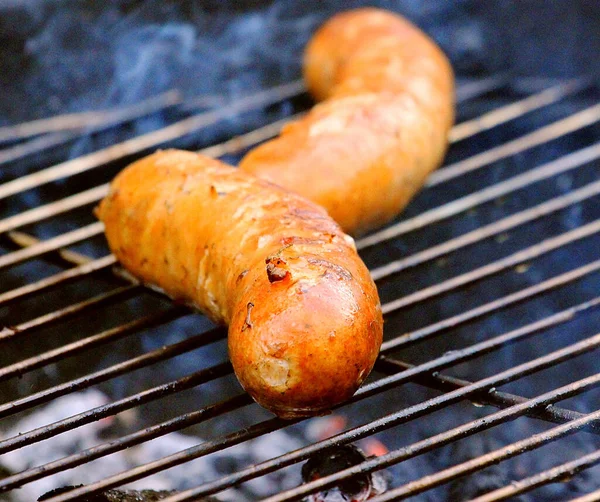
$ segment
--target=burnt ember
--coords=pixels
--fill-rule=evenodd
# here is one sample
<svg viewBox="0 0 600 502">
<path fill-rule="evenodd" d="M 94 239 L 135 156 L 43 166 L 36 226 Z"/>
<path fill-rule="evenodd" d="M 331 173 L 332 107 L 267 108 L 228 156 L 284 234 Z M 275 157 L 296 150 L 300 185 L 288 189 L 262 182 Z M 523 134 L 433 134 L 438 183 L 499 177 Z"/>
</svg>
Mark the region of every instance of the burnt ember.
<svg viewBox="0 0 600 502">
<path fill-rule="evenodd" d="M 108 490 L 104 492 L 83 497 L 80 502 L 156 502 L 162 500 L 175 493 L 174 491 L 134 490 Z M 37 501 L 42 502 L 60 494 L 65 493 L 79 486 L 65 486 L 67 487 L 58 488 L 43 495 Z M 205 499 L 208 501 L 211 499 Z"/>
<path fill-rule="evenodd" d="M 388 482 L 386 476 L 380 473 L 373 473 L 353 477 L 337 486 L 309 496 L 305 500 L 309 502 L 360 502 L 368 500 L 376 495 L 383 493 L 387 488 Z M 305 463 L 302 469 L 302 477 L 304 482 L 310 482 L 335 473 L 361 463 L 370 457 L 365 456 L 361 450 L 352 445 L 344 445 L 319 455 L 314 456 Z"/>
</svg>

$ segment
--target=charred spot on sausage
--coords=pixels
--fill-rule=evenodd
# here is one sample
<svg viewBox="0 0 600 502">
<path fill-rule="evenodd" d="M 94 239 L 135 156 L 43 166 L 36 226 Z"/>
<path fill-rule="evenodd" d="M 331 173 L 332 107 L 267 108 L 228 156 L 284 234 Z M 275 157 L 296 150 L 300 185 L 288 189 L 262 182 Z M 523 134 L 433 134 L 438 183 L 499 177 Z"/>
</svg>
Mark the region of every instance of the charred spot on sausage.
<svg viewBox="0 0 600 502">
<path fill-rule="evenodd" d="M 245 320 L 243 325 L 241 329 L 241 331 L 245 331 L 247 329 L 251 329 L 252 325 L 250 317 L 251 315 L 251 311 L 254 306 L 255 305 L 251 302 L 250 301 L 247 305 L 247 311 Z"/>
<path fill-rule="evenodd" d="M 283 280 L 291 274 L 287 268 L 287 263 L 284 259 L 279 256 L 274 255 L 266 258 L 266 270 L 268 279 L 270 283 L 278 282 Z"/>
</svg>

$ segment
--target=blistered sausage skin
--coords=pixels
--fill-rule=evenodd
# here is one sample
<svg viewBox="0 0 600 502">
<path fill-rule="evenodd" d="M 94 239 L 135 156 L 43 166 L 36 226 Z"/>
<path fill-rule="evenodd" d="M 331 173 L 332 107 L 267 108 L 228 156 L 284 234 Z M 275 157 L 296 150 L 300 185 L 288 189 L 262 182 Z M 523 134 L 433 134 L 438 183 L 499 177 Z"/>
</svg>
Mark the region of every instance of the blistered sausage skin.
<svg viewBox="0 0 600 502">
<path fill-rule="evenodd" d="M 335 15 L 318 30 L 305 50 L 304 75 L 308 88 L 317 99 L 323 100 L 304 117 L 284 127 L 280 136 L 250 151 L 241 161 L 240 168 L 257 176 L 293 190 L 321 205 L 349 234 L 359 234 L 388 222 L 398 214 L 422 186 L 430 172 L 439 166 L 445 154 L 448 132 L 454 121 L 454 80 L 451 66 L 442 51 L 420 30 L 398 15 L 374 8 L 364 8 Z"/>
<path fill-rule="evenodd" d="M 368 375 L 377 356 L 382 339 L 382 317 L 377 291 L 368 271 L 356 252 L 353 242 L 321 208 L 300 196 L 209 158 L 190 152 L 171 150 L 156 153 L 134 163 L 121 172 L 113 181 L 109 193 L 96 210 L 104 225 L 109 246 L 120 262 L 142 281 L 160 286 L 172 298 L 195 304 L 216 322 L 229 325 L 228 340 L 230 358 L 239 381 L 257 402 L 281 417 L 288 418 L 321 414 L 349 398 Z"/>
</svg>

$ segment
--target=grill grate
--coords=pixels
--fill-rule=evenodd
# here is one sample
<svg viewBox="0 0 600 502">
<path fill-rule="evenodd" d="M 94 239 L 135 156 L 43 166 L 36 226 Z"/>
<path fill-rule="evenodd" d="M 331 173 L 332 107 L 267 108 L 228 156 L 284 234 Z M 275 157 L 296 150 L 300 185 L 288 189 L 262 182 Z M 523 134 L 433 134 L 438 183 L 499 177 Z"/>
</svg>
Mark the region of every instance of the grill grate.
<svg viewBox="0 0 600 502">
<path fill-rule="evenodd" d="M 571 372 L 579 357 L 600 348 L 600 334 L 574 339 L 560 347 L 538 341 L 552 328 L 573 323 L 593 331 L 599 299 L 591 294 L 566 304 L 570 286 L 591 278 L 597 281 L 600 222 L 599 206 L 600 180 L 590 182 L 458 235 L 450 227 L 448 239 L 411 254 L 402 251 L 401 237 L 422 229 L 442 232 L 443 223 L 507 197 L 518 197 L 521 190 L 570 172 L 595 166 L 596 179 L 600 144 L 590 144 L 532 168 L 528 152 L 584 130 L 600 121 L 600 104 L 593 105 L 478 153 L 454 159 L 430 178 L 424 197 L 449 181 L 474 180 L 484 167 L 524 156 L 527 171 L 485 184 L 483 188 L 421 211 L 356 242 L 380 287 L 387 322 L 386 337 L 373 379 L 350 400 L 348 411 L 384 393 L 412 383 L 435 391 L 435 396 L 410 404 L 399 403 L 393 411 L 329 438 L 248 467 L 165 499 L 170 502 L 196 500 L 302 461 L 332 446 L 349 443 L 428 416 L 467 400 L 500 410 L 453 426 L 358 465 L 266 499 L 271 502 L 298 499 L 357 475 L 387 468 L 527 415 L 551 425 L 543 430 L 479 456 L 397 486 L 373 499 L 379 502 L 414 496 L 573 434 L 588 433 L 593 440 L 600 431 L 600 411 L 580 412 L 556 404 L 598 388 L 600 374 L 575 377 L 528 398 L 496 389 L 565 362 Z M 71 320 L 86 323 L 84 317 L 146 295 L 160 304 L 158 311 L 145 308 L 130 320 L 8 364 L 0 370 L 0 382 L 7 382 L 85 352 L 136 335 L 189 315 L 187 307 L 172 305 L 140 285 L 117 265 L 111 255 L 91 257 L 72 248 L 102 233 L 102 225 L 96 221 L 42 240 L 22 230 L 26 225 L 44 225 L 62 217 L 68 221 L 72 211 L 90 206 L 105 196 L 106 183 L 1 219 L 0 226 L 4 246 L 14 249 L 0 256 L 0 271 L 10 271 L 27 261 L 42 259 L 62 271 L 0 293 L 0 307 L 10 307 L 9 317 L 29 301 L 54 290 L 60 291 L 94 277 L 111 284 L 108 290 L 54 309 L 49 302 L 43 313 L 0 330 L 0 343 L 32 344 L 35 332 Z M 164 128 L 93 153 L 4 183 L 0 188 L 0 199 L 22 195 L 34 188 L 97 169 L 210 126 L 227 117 L 280 102 L 303 92 L 301 84 L 296 81 L 239 101 L 215 111 L 201 113 Z M 236 395 L 80 451 L 0 480 L 0 490 L 6 491 L 167 434 L 217 418 L 221 420 L 253 403 L 247 395 Z M 0 441 L 0 454 L 11 452 L 107 417 L 164 399 L 232 374 L 229 362 L 213 363 L 167 383 L 155 385 L 112 402 Z M 64 396 L 222 341 L 226 330 L 215 328 L 139 354 L 126 360 L 37 391 L 26 391 L 0 407 L 0 418 L 8 418 Z M 130 482 L 297 423 L 271 418 L 218 434 L 195 446 L 51 498 L 51 502 L 63 502 Z M 582 79 L 563 83 L 510 102 L 454 127 L 450 141 L 459 144 L 482 133 L 515 127 L 515 122 L 536 111 L 560 106 L 586 92 L 597 102 L 597 93 L 591 81 Z M 479 266 L 469 247 L 506 236 L 506 232 L 534 224 L 573 206 L 587 203 L 589 218 L 561 233 L 553 232 L 499 259 L 490 259 Z M 446 341 L 451 350 L 437 357 L 418 348 L 421 341 L 433 342 L 443 334 L 524 305 L 535 320 L 517 323 L 515 329 L 503 329 L 499 335 L 485 333 L 481 340 L 463 348 Z M 520 480 L 473 499 L 481 501 L 504 500 L 574 475 L 599 463 L 599 449 L 539 473 L 525 472 Z M 463 310 L 399 335 L 395 314 L 458 290 Z M 557 266 L 558 273 L 525 286 L 506 272 L 567 249 L 577 256 L 582 241 L 590 244 L 592 262 L 583 258 L 579 266 Z M 415 281 L 412 269 L 447 257 L 460 250 L 475 264 L 467 270 L 405 294 L 398 283 Z M 517 354 L 526 341 L 544 350 L 541 356 L 524 351 L 525 362 L 516 357 L 489 376 L 471 371 L 471 380 L 439 372 L 464 373 L 465 364 L 487 355 Z M 248 147 L 275 135 L 285 121 L 280 121 L 201 151 L 212 156 L 236 155 Z M 500 92 L 511 81 L 505 75 L 459 87 L 458 102 L 464 104 Z M 494 291 L 491 301 L 480 302 L 472 291 L 482 280 L 499 277 L 518 291 L 505 294 Z M 563 307 L 533 315 L 530 302 L 559 292 Z M 599 491 L 577 500 L 600 500 Z M 404 359 L 411 356 L 422 362 L 408 363 Z"/>
</svg>

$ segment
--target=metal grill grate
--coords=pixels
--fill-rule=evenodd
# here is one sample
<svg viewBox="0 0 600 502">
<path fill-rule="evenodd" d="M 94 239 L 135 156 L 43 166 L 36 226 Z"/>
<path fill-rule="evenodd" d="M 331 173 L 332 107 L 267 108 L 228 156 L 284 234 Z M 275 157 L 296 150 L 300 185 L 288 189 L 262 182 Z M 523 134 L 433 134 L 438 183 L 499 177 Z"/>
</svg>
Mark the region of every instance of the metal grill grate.
<svg viewBox="0 0 600 502">
<path fill-rule="evenodd" d="M 435 420 L 435 413 L 467 400 L 499 409 L 482 408 L 481 417 L 460 421 L 467 414 L 457 411 L 454 424 L 412 443 L 348 469 L 268 498 L 270 502 L 298 499 L 352 477 L 399 464 L 525 416 L 543 421 L 543 430 L 531 429 L 525 437 L 407 482 L 373 499 L 378 502 L 414 496 L 571 435 L 591 434 L 592 450 L 543 472 L 526 471 L 519 480 L 473 499 L 480 501 L 504 500 L 574 475 L 600 462 L 600 443 L 593 437 L 600 432 L 600 410 L 577 400 L 600 386 L 600 374 L 579 375 L 575 370 L 581 357 L 600 347 L 597 325 L 600 215 L 599 144 L 590 141 L 589 131 L 600 119 L 597 89 L 587 80 L 568 81 L 520 98 L 505 90 L 506 75 L 459 87 L 459 113 L 474 101 L 502 95 L 506 103 L 482 115 L 462 122 L 452 130 L 449 163 L 429 178 L 428 187 L 400 221 L 356 242 L 380 288 L 386 320 L 386 339 L 372 379 L 344 407 L 350 415 L 379 396 L 396 396 L 411 384 L 434 390 L 416 402 L 392 401 L 393 410 L 336 435 L 166 498 L 170 502 L 196 500 L 302 461 L 334 445 L 349 443 L 396 427 L 398 434 L 418 420 Z M 109 350 L 112 344 L 191 314 L 186 307 L 171 304 L 149 292 L 116 265 L 113 256 L 89 257 L 76 247 L 103 233 L 102 225 L 70 217 L 75 210 L 88 209 L 106 194 L 105 183 L 1 219 L 2 246 L 13 249 L 0 256 L 0 275 L 34 259 L 53 272 L 29 283 L 25 275 L 17 287 L 0 292 L 0 307 L 6 307 L 8 326 L 0 331 L 0 344 L 26 346 L 25 354 L 0 369 L 0 381 L 16 388 L 16 398 L 0 406 L 0 418 L 13 416 L 65 395 L 119 378 L 223 340 L 226 332 L 218 327 L 148 351 L 138 348 L 135 356 L 86 374 L 84 358 L 73 376 L 60 383 L 31 390 L 10 382 L 92 350 Z M 79 158 L 0 184 L 0 199 L 24 197 L 32 189 L 95 170 L 213 125 L 228 116 L 282 101 L 302 92 L 301 84 L 294 82 Z M 222 421 L 253 403 L 247 395 L 233 392 L 231 397 L 190 411 L 43 465 L 37 465 L 0 480 L 0 489 L 6 491 L 181 429 L 217 418 Z M 1 455 L 113 415 L 143 406 L 231 375 L 229 362 L 213 363 L 181 377 L 141 390 L 104 405 L 0 441 Z M 203 443 L 51 498 L 51 502 L 63 502 L 124 484 L 294 424 L 270 418 L 216 433 Z M 276 134 L 283 120 L 202 151 L 213 156 L 233 155 Z M 543 386 L 530 398 L 497 388 L 522 380 L 556 367 L 573 377 Z M 129 321 L 93 332 L 97 323 L 86 318 L 109 312 L 139 297 L 147 298 Z M 108 287 L 56 308 L 43 296 L 96 280 Z M 51 325 L 66 330 L 76 321 L 77 337 L 49 348 L 36 349 L 36 341 Z M 577 171 L 589 172 L 583 183 L 547 197 L 537 186 Z M 453 220 L 484 211 L 486 224 L 472 223 L 469 231 L 459 231 Z M 551 329 L 572 324 L 572 338 L 549 342 Z M 480 320 L 489 321 L 470 338 L 451 334 Z M 527 268 L 544 259 L 556 273 L 527 275 Z M 574 224 L 557 225 L 556 216 L 582 206 Z M 513 200 L 520 202 L 497 218 L 494 206 Z M 54 236 L 47 229 L 60 220 L 68 230 Z M 418 279 L 423 269 L 434 278 L 429 286 Z M 32 318 L 27 309 L 33 299 L 40 314 Z M 99 176 L 107 182 L 116 171 L 105 168 Z M 415 328 L 404 333 L 401 312 Z M 444 316 L 449 307 L 442 300 L 451 295 L 454 313 Z M 521 132 L 530 116 L 536 116 L 533 129 Z M 485 359 L 490 354 L 494 362 L 471 366 L 464 364 Z M 540 148 L 552 158 L 538 163 Z M 600 500 L 600 491 L 578 500 Z M 552 308 L 539 308 L 539 300 L 548 299 Z M 433 349 L 443 333 L 442 353 Z M 508 238 L 512 243 L 507 254 L 501 244 Z M 558 141 L 564 150 L 552 159 Z M 41 239 L 22 230 L 29 225 Z M 454 267 L 443 266 L 449 258 L 456 262 Z M 589 286 L 571 290 L 583 281 Z M 567 407 L 556 404 L 571 398 Z M 582 241 L 591 252 L 581 252 Z"/>
</svg>

